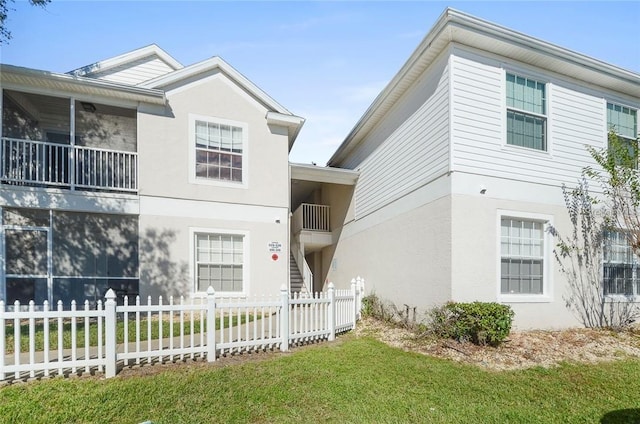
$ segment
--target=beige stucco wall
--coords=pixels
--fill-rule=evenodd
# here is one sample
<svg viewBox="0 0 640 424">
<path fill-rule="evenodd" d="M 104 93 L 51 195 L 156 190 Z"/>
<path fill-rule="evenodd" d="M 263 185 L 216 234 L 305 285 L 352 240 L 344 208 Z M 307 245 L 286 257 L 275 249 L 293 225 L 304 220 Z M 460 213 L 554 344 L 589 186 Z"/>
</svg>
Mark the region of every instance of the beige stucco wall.
<svg viewBox="0 0 640 424">
<path fill-rule="evenodd" d="M 141 294 L 146 295 L 188 295 L 194 290 L 191 228 L 232 233 L 239 232 L 246 234 L 249 244 L 245 261 L 244 295 L 273 295 L 279 292 L 281 285 L 288 284 L 288 215 L 289 193 L 288 162 L 288 137 L 286 128 L 269 126 L 266 120 L 267 108 L 217 69 L 166 88 L 167 107 L 140 107 L 138 114 L 138 141 L 139 163 Z M 243 168 L 246 172 L 243 183 L 219 182 L 200 184 L 190 173 L 190 158 L 195 148 L 193 121 L 202 117 L 237 123 L 245 129 L 246 141 L 243 151 Z M 279 242 L 282 247 L 275 262 L 269 249 L 269 242 Z"/>
<path fill-rule="evenodd" d="M 275 206 L 288 206 L 288 141 L 285 129 L 269 127 L 266 122 L 267 109 L 237 86 L 223 74 L 215 72 L 208 76 L 202 75 L 200 80 L 185 85 L 173 87 L 167 93 L 168 107 L 164 109 L 141 108 L 138 114 L 139 190 L 140 196 L 157 196 L 188 199 L 215 200 L 220 202 Z M 189 156 L 194 148 L 194 142 L 190 137 L 190 114 L 239 122 L 248 125 L 248 147 L 243 154 L 243 166 L 248 169 L 246 188 L 203 184 L 190 184 L 189 179 Z"/>
<path fill-rule="evenodd" d="M 323 250 L 323 267 L 328 268 L 328 280 L 342 288 L 347 288 L 351 278 L 359 275 L 365 278 L 367 295 L 373 293 L 401 308 L 405 305 L 418 308 L 418 313 L 423 314 L 428 308 L 451 300 L 463 302 L 481 301 L 507 303 L 515 311 L 514 328 L 521 329 L 537 328 L 548 329 L 573 327 L 582 325 L 566 307 L 565 300 L 568 294 L 565 277 L 559 270 L 552 252 L 555 242 L 551 235 L 546 236 L 546 263 L 549 267 L 547 299 L 522 302 L 500 296 L 500 272 L 499 215 L 519 217 L 535 216 L 546 217 L 564 234 L 571 229 L 560 188 L 535 185 L 454 173 L 361 219 L 355 220 L 348 213 L 345 226 L 338 232 L 339 241 L 334 251 L 328 247 Z M 489 187 L 484 195 L 479 193 L 478 187 Z"/>
<path fill-rule="evenodd" d="M 550 329 L 571 327 L 581 325 L 566 307 L 564 298 L 568 295 L 565 278 L 560 272 L 552 253 L 555 241 L 548 235 L 546 250 L 546 255 L 544 259 L 551 268 L 547 284 L 550 284 L 549 301 L 511 302 L 500 299 L 499 291 L 500 285 L 499 215 L 537 214 L 550 216 L 554 225 L 562 232 L 566 234 L 571 228 L 566 208 L 558 204 L 506 200 L 479 195 L 453 195 L 452 200 L 452 299 L 456 301 L 500 301 L 510 305 L 515 313 L 514 326 L 519 329 L 538 328 Z"/>
<path fill-rule="evenodd" d="M 328 280 L 341 288 L 347 288 L 351 279 L 359 275 L 365 279 L 366 294 L 375 294 L 382 299 L 390 301 L 402 309 L 406 305 L 412 308 L 417 307 L 418 314 L 423 314 L 428 307 L 447 301 L 451 296 L 451 201 L 449 196 L 444 196 L 411 209 L 395 214 L 387 209 L 400 209 L 398 204 L 391 204 L 381 210 L 366 217 L 346 224 L 340 236 L 333 258 L 325 258 L 329 263 Z"/>
<path fill-rule="evenodd" d="M 249 239 L 244 264 L 248 272 L 243 294 L 250 296 L 261 295 L 277 295 L 282 284 L 287 284 L 288 272 L 288 262 L 287 227 L 286 220 L 280 224 L 263 220 L 256 222 L 241 220 L 224 220 L 211 218 L 141 215 L 139 222 L 140 228 L 139 232 L 140 236 L 139 252 L 140 258 L 140 290 L 142 296 L 179 295 L 189 296 L 194 289 L 193 272 L 193 263 L 190 258 L 193 241 L 190 235 L 190 229 L 207 230 L 233 233 L 240 232 L 246 234 L 245 241 Z M 275 241 L 281 242 L 283 247 L 278 260 L 274 261 L 269 250 L 269 243 Z"/>
</svg>

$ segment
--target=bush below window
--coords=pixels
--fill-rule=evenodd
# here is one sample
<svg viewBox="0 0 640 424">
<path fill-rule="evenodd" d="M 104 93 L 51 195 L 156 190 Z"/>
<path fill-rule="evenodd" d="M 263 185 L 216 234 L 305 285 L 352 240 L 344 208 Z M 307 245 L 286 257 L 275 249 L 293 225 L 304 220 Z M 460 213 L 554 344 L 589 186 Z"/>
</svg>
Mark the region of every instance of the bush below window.
<svg viewBox="0 0 640 424">
<path fill-rule="evenodd" d="M 461 303 L 449 302 L 441 306 L 433 309 L 430 313 L 430 326 L 433 333 L 440 337 L 450 338 L 460 341 L 470 341 L 479 345 L 489 345 L 496 346 L 503 342 L 510 332 L 514 313 L 509 306 L 496 303 L 477 302 L 469 303 Z"/>
</svg>

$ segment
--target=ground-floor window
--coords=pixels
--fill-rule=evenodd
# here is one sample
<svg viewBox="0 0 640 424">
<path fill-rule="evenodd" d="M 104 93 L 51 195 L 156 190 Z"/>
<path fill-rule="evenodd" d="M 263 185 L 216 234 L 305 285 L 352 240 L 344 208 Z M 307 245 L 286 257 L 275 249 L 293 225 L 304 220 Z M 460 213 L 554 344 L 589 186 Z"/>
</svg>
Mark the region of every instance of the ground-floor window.
<svg viewBox="0 0 640 424">
<path fill-rule="evenodd" d="M 61 299 L 67 307 L 71 300 L 81 303 L 87 300 L 93 303 L 103 299 L 108 288 L 114 289 L 121 300 L 126 295 L 132 296 L 138 293 L 138 218 L 134 216 L 97 214 L 29 209 L 2 208 L 2 234 L 1 241 L 4 254 L 4 267 L 0 284 L 0 295 L 8 304 L 18 300 L 22 305 L 33 299 L 38 305 L 47 300 L 54 303 Z"/>
<path fill-rule="evenodd" d="M 245 242 L 245 234 L 212 233 L 199 231 L 194 233 L 195 272 L 195 292 L 206 292 L 210 285 L 217 292 L 242 292 L 244 288 Z"/>
<path fill-rule="evenodd" d="M 638 277 L 639 259 L 634 253 L 624 232 L 616 231 L 609 231 L 605 233 L 604 242 L 603 286 L 605 295 L 623 295 L 630 296 L 637 295 L 640 291 L 638 285 Z"/>
<path fill-rule="evenodd" d="M 501 217 L 501 238 L 500 242 L 501 264 L 501 285 L 500 290 L 501 294 L 528 294 L 539 295 L 544 293 L 544 270 L 545 264 L 544 221 L 509 217 Z"/>
</svg>

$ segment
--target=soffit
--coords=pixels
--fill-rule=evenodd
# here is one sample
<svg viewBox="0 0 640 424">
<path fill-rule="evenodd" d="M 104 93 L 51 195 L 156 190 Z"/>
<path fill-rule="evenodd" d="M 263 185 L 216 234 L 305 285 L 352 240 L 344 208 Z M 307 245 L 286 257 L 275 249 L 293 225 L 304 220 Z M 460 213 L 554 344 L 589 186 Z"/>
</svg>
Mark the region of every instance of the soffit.
<svg viewBox="0 0 640 424">
<path fill-rule="evenodd" d="M 64 74 L 59 74 L 51 72 L 1 64 L 0 69 L 0 83 L 3 87 L 26 92 L 63 96 L 77 96 L 87 98 L 100 97 L 138 103 L 165 104 L 164 93 L 160 90 L 135 87 L 89 78 L 80 77 Z"/>
<path fill-rule="evenodd" d="M 318 183 L 326 183 L 348 185 L 355 185 L 359 176 L 359 172 L 345 169 L 293 163 L 290 163 L 290 176 L 291 180 L 297 180 Z"/>
</svg>

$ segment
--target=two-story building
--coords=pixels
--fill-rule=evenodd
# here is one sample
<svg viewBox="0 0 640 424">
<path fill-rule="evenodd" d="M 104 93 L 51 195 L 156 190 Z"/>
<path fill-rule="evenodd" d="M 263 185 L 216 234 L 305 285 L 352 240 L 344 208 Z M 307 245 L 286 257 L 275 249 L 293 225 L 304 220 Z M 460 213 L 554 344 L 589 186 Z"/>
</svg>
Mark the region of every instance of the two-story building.
<svg viewBox="0 0 640 424">
<path fill-rule="evenodd" d="M 586 147 L 605 148 L 610 128 L 629 139 L 638 137 L 637 112 L 640 107 L 640 75 L 448 8 L 397 74 L 382 91 L 324 167 L 288 163 L 288 154 L 304 121 L 283 107 L 217 56 L 186 67 L 153 45 L 64 74 L 0 65 L 1 114 L 0 153 L 0 297 L 8 301 L 100 300 L 109 286 L 122 295 L 186 295 L 202 293 L 210 286 L 223 295 L 237 296 L 274 294 L 287 282 L 291 291 L 321 291 L 328 280 L 345 287 L 356 274 L 366 278 L 368 292 L 399 305 L 425 309 L 447 301 L 497 301 L 513 306 L 518 327 L 564 327 L 580 324 L 565 306 L 566 281 L 553 262 L 554 239 L 544 229 L 551 223 L 562 233 L 571 229 L 560 186 L 574 184 L 585 166 L 594 165 Z M 637 261 L 622 238 L 616 242 L 617 254 L 608 258 L 607 293 L 638 294 Z"/>
<path fill-rule="evenodd" d="M 289 279 L 289 175 L 288 154 L 304 121 L 283 107 L 220 58 L 216 57 L 184 67 L 155 44 L 63 74 L 4 65 L 0 69 L 2 120 L 0 139 L 0 248 L 1 252 L 0 297 L 10 302 L 95 301 L 102 298 L 109 287 L 123 295 L 186 295 L 205 291 L 211 284 L 220 294 L 237 296 L 275 294 Z"/>
<path fill-rule="evenodd" d="M 565 306 L 567 283 L 554 262 L 555 240 L 545 229 L 550 223 L 566 234 L 572 230 L 560 186 L 575 186 L 584 166 L 596 165 L 585 146 L 601 149 L 607 145 L 607 133 L 611 128 L 630 140 L 638 137 L 638 110 L 640 106 L 640 75 L 448 8 L 397 74 L 381 92 L 328 162 L 330 166 L 360 171 L 355 194 L 338 241 L 327 260 L 333 263 L 328 268 L 328 280 L 342 281 L 360 273 L 367 280 L 367 290 L 401 307 L 417 307 L 420 312 L 447 301 L 496 301 L 513 306 L 516 324 L 521 327 L 563 327 L 580 324 Z M 616 255 L 609 255 L 607 294 L 640 294 L 637 274 L 638 262 L 622 238 Z"/>
</svg>

